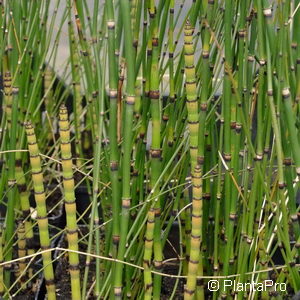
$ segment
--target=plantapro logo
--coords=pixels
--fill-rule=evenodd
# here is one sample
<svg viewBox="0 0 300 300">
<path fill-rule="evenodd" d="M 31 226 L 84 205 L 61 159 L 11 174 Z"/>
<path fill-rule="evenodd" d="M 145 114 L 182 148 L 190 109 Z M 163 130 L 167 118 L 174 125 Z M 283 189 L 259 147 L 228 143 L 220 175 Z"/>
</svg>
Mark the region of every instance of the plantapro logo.
<svg viewBox="0 0 300 300">
<path fill-rule="evenodd" d="M 287 288 L 286 283 L 275 283 L 271 280 L 266 280 L 262 282 L 251 282 L 243 283 L 236 280 L 233 280 L 227 279 L 225 280 L 220 282 L 217 280 L 210 280 L 208 283 L 208 290 L 211 291 L 219 291 L 223 292 L 227 290 L 228 289 L 230 289 L 235 292 L 248 292 L 255 291 L 262 292 L 267 291 L 271 288 L 275 291 L 281 292 L 285 292 Z"/>
</svg>

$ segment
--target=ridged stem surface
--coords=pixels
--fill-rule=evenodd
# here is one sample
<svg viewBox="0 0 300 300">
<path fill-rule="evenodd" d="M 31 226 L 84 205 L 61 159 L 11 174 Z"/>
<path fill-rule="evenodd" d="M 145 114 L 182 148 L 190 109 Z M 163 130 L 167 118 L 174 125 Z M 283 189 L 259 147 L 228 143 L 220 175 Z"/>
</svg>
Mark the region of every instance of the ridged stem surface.
<svg viewBox="0 0 300 300">
<path fill-rule="evenodd" d="M 41 166 L 41 162 L 38 145 L 35 134 L 34 129 L 30 122 L 27 122 L 25 126 L 26 126 L 26 130 L 28 147 L 30 157 L 31 171 L 33 183 L 37 214 L 37 221 L 39 229 L 39 233 L 41 248 L 43 250 L 47 250 L 51 247 L 48 227 L 49 229 L 47 213 L 45 192 L 44 187 L 44 180 Z M 47 295 L 49 300 L 56 300 L 56 292 L 54 278 L 54 274 L 52 262 L 51 252 L 49 251 L 42 254 L 43 260 L 44 274 L 46 282 Z"/>
<path fill-rule="evenodd" d="M 78 251 L 78 233 L 76 213 L 76 208 L 75 187 L 73 175 L 73 169 L 71 147 L 69 122 L 68 117 L 68 113 L 65 105 L 61 105 L 59 115 L 59 126 L 60 140 L 61 156 L 63 180 L 64 194 L 64 199 L 66 214 L 66 221 L 67 232 L 68 248 L 73 251 Z M 70 252 L 69 255 L 69 268 L 71 280 L 71 284 L 72 300 L 81 300 L 80 278 L 79 261 L 79 257 L 78 253 Z"/>
</svg>

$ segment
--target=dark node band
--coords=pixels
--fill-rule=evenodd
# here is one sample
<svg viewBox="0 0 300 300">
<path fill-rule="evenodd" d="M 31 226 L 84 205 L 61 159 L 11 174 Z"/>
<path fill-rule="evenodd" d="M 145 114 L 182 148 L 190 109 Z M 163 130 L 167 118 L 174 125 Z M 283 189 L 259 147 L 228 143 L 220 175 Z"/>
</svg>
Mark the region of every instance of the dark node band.
<svg viewBox="0 0 300 300">
<path fill-rule="evenodd" d="M 153 262 L 154 266 L 157 270 L 161 270 L 163 267 L 163 262 L 161 261 L 156 261 L 154 260 Z"/>
<path fill-rule="evenodd" d="M 147 265 L 147 267 L 150 267 L 151 264 L 150 261 L 151 260 L 143 259 L 143 264 Z"/>
<path fill-rule="evenodd" d="M 223 153 L 224 160 L 227 161 L 231 161 L 231 154 L 229 154 Z"/>
<path fill-rule="evenodd" d="M 199 219 L 203 218 L 202 217 L 202 214 L 198 215 L 192 214 L 192 218 Z"/>
<path fill-rule="evenodd" d="M 113 235 L 112 237 L 113 243 L 114 245 L 118 245 L 120 240 L 120 236 L 117 235 Z"/>
<path fill-rule="evenodd" d="M 161 149 L 151 149 L 150 152 L 152 158 L 160 158 L 161 156 Z"/>
<path fill-rule="evenodd" d="M 34 190 L 34 194 L 37 195 L 41 195 L 45 193 L 44 189 L 43 191 L 38 191 Z"/>
<path fill-rule="evenodd" d="M 148 290 L 152 288 L 153 287 L 153 283 L 149 284 L 146 284 L 145 289 Z"/>
<path fill-rule="evenodd" d="M 193 295 L 195 292 L 195 290 L 189 290 L 189 289 L 185 287 L 184 289 L 184 293 L 186 293 L 190 295 Z"/>
<path fill-rule="evenodd" d="M 45 279 L 45 282 L 46 286 L 54 285 L 55 284 L 55 280 L 53 279 L 47 279 L 49 280 Z"/>
</svg>

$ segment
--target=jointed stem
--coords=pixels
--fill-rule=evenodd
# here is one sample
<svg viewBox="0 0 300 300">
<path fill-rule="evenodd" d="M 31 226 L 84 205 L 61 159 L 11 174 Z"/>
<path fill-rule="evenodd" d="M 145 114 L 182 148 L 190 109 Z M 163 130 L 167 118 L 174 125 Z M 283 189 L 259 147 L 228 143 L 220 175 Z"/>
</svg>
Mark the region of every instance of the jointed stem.
<svg viewBox="0 0 300 300">
<path fill-rule="evenodd" d="M 72 158 L 70 136 L 70 131 L 68 117 L 68 113 L 64 104 L 60 108 L 59 119 L 60 141 L 62 164 L 63 181 L 64 191 L 65 205 L 67 224 L 67 233 L 68 245 L 69 249 L 74 251 L 78 251 L 78 232 L 76 216 L 76 207 L 75 188 L 73 175 L 72 162 Z M 79 262 L 79 255 L 74 252 L 69 253 L 69 263 L 70 267 L 71 284 L 72 300 L 81 299 L 80 277 Z"/>
<path fill-rule="evenodd" d="M 39 151 L 33 127 L 29 121 L 26 125 L 26 130 L 31 167 L 32 177 L 33 182 L 37 213 L 37 217 L 40 236 L 40 240 L 41 248 L 45 250 L 50 248 L 50 241 L 48 227 L 48 221 L 46 203 L 45 193 L 44 188 L 44 181 L 41 166 L 41 161 Z M 42 254 L 43 259 L 44 273 L 48 298 L 50 300 L 56 300 L 56 293 L 54 279 L 54 274 L 51 255 L 50 251 Z"/>
</svg>

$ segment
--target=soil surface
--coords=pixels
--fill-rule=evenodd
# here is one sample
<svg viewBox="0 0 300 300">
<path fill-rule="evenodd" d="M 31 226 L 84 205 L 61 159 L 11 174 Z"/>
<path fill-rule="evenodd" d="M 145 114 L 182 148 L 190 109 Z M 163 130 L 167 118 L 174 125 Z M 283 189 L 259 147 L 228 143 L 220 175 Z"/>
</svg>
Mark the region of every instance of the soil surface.
<svg viewBox="0 0 300 300">
<path fill-rule="evenodd" d="M 161 300 L 169 300 L 173 292 L 176 281 L 177 280 L 179 281 L 178 282 L 176 290 L 173 299 L 175 300 L 179 300 L 184 299 L 184 279 L 178 279 L 170 277 L 164 276 L 162 282 L 161 296 Z M 174 265 L 168 265 L 163 268 L 163 272 L 168 274 L 177 275 L 178 273 L 178 266 Z"/>
</svg>

